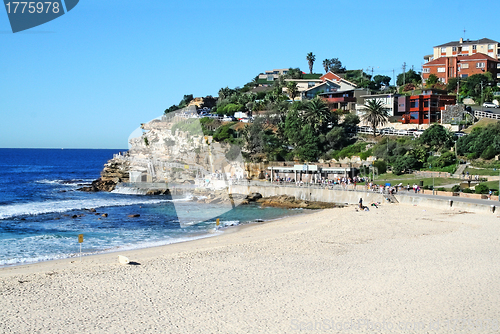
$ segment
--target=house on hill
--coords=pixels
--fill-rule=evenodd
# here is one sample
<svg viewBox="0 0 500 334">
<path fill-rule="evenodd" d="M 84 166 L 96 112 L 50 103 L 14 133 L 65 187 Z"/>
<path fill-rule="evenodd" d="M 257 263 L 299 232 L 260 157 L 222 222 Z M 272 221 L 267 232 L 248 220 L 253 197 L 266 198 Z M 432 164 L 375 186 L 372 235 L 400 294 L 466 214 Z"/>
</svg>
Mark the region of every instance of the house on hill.
<svg viewBox="0 0 500 334">
<path fill-rule="evenodd" d="M 441 82 L 448 83 L 449 78 L 466 78 L 475 74 L 481 74 L 486 72 L 490 72 L 493 78 L 500 79 L 500 61 L 482 53 L 478 53 L 471 55 L 448 57 L 440 57 L 422 65 L 422 77 L 424 82 L 428 79 L 431 74 L 436 75 Z"/>
<path fill-rule="evenodd" d="M 301 92 L 302 97 L 309 99 L 314 98 L 318 94 L 336 93 L 347 92 L 353 90 L 357 88 L 356 84 L 344 79 L 331 71 L 320 77 L 321 82 Z"/>
</svg>

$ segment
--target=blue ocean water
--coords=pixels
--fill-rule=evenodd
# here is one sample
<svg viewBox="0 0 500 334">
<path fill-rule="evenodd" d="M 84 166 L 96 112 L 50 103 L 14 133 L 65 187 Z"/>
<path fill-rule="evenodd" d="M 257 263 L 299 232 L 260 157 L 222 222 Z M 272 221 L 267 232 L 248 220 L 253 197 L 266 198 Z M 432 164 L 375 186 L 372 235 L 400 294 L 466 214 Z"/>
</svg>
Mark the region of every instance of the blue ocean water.
<svg viewBox="0 0 500 334">
<path fill-rule="evenodd" d="M 50 149 L 0 149 L 0 245 L 0 266 L 13 265 L 78 256 L 80 249 L 78 234 L 84 234 L 83 255 L 162 245 L 211 236 L 223 233 L 223 229 L 214 232 L 215 218 L 220 218 L 223 226 L 252 222 L 257 219 L 268 220 L 298 213 L 302 211 L 271 208 L 261 208 L 256 205 L 240 206 L 221 214 L 220 206 L 194 203 L 183 197 L 171 199 L 164 196 L 147 196 L 100 192 L 95 194 L 75 190 L 98 178 L 103 166 L 118 150 Z M 130 214 L 140 214 L 135 218 L 129 218 Z M 92 207 L 96 212 L 89 212 Z M 183 219 L 179 220 L 181 211 Z"/>
</svg>

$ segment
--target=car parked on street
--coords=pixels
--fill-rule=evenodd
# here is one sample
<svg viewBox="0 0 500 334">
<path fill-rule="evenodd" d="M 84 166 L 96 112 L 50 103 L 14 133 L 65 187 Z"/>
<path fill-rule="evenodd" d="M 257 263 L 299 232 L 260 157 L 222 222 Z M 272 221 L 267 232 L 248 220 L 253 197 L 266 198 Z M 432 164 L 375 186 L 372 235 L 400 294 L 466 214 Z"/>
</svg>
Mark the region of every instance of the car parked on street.
<svg viewBox="0 0 500 334">
<path fill-rule="evenodd" d="M 490 108 L 499 108 L 499 106 L 491 102 L 484 102 L 483 105 L 483 107 Z"/>
</svg>

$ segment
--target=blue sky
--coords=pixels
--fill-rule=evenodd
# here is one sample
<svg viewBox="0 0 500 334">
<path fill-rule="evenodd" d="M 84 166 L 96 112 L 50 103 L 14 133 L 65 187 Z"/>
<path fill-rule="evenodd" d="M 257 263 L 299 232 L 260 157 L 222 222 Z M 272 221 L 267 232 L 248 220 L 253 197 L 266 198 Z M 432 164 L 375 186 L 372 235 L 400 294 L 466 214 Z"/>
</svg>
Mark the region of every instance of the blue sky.
<svg viewBox="0 0 500 334">
<path fill-rule="evenodd" d="M 242 86 L 261 72 L 277 68 L 298 67 L 307 72 L 306 54 L 311 51 L 316 55 L 315 72 L 322 72 L 321 61 L 326 58 L 339 58 L 348 69 L 374 69 L 374 73 L 391 76 L 401 74 L 403 62 L 419 71 L 425 55 L 433 52 L 431 47 L 464 37 L 471 39 L 489 38 L 500 41 L 498 26 L 486 8 L 497 8 L 498 1 L 483 1 L 475 7 L 468 1 L 295 1 L 178 1 L 82 0 L 72 11 L 53 21 L 20 33 L 12 34 L 5 10 L 0 9 L 0 112 L 1 118 L 0 147 L 23 148 L 127 148 L 128 135 L 142 123 L 161 115 L 166 108 L 179 102 L 185 93 L 197 96 L 216 95 L 220 87 Z"/>
</svg>

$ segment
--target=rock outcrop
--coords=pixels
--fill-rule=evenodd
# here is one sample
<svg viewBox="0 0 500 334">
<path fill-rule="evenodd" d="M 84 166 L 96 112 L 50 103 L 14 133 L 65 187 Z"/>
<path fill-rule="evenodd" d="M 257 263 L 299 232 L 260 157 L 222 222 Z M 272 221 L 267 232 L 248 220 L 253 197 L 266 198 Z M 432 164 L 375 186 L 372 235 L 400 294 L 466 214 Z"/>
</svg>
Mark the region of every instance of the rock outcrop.
<svg viewBox="0 0 500 334">
<path fill-rule="evenodd" d="M 105 191 L 109 192 L 115 189 L 116 185 L 120 182 L 129 182 L 129 163 L 127 160 L 119 158 L 113 158 L 106 163 L 101 173 L 101 177 L 93 182 L 90 186 L 77 189 L 83 191 L 90 192 Z"/>
<path fill-rule="evenodd" d="M 262 207 L 269 207 L 292 208 L 317 209 L 335 208 L 339 207 L 343 207 L 343 205 L 335 203 L 320 202 L 314 201 L 307 201 L 294 198 L 296 197 L 285 195 L 279 196 L 273 196 L 271 197 L 258 199 L 257 202 L 261 204 Z"/>
</svg>

